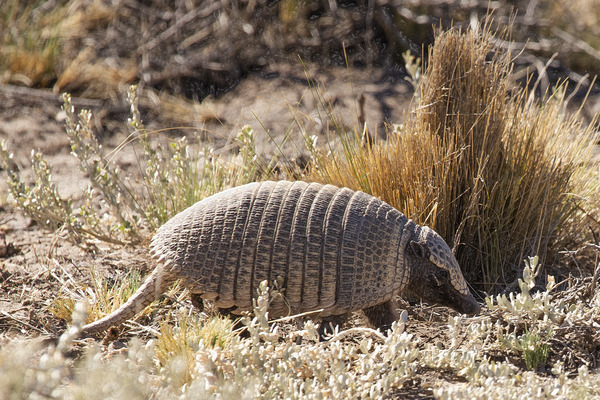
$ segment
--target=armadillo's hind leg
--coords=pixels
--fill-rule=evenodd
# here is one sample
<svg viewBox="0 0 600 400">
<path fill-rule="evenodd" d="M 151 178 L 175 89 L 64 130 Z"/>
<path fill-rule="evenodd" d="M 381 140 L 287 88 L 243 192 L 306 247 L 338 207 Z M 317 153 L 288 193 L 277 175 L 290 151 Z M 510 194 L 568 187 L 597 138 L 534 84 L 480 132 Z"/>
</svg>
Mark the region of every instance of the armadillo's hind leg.
<svg viewBox="0 0 600 400">
<path fill-rule="evenodd" d="M 197 311 L 197 312 L 201 312 L 204 311 L 204 301 L 199 293 L 191 293 L 190 297 L 191 301 L 192 304 Z"/>
<path fill-rule="evenodd" d="M 225 308 L 219 307 L 217 308 L 219 313 L 220 314 L 225 317 L 229 317 L 231 319 L 235 319 L 240 317 L 240 315 L 233 312 L 237 310 L 237 306 L 232 306 L 234 307 Z"/>
<path fill-rule="evenodd" d="M 381 304 L 370 307 L 363 309 L 365 315 L 369 321 L 375 328 L 379 329 L 384 332 L 391 328 L 392 323 L 399 319 L 399 314 L 397 310 L 397 304 L 392 300 L 390 300 Z"/>
</svg>

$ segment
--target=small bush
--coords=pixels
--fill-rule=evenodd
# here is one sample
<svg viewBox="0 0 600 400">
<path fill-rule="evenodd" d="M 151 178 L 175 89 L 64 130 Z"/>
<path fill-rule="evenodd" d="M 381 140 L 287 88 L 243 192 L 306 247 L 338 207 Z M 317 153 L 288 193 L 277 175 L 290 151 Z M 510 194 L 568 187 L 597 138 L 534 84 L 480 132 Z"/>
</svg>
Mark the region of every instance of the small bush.
<svg viewBox="0 0 600 400">
<path fill-rule="evenodd" d="M 526 331 L 520 338 L 520 345 L 523 355 L 523 359 L 526 365 L 527 369 L 536 370 L 541 365 L 545 364 L 549 355 L 550 347 L 545 338 L 540 337 L 539 333 Z"/>
<path fill-rule="evenodd" d="M 551 259 L 562 246 L 583 240 L 581 233 L 570 229 L 582 207 L 597 208 L 596 204 L 587 205 L 586 199 L 597 187 L 598 178 L 591 176 L 587 168 L 592 141 L 591 128 L 586 128 L 577 117 L 565 113 L 564 85 L 540 101 L 533 100 L 528 92 L 517 90 L 511 94 L 510 77 L 510 55 L 492 52 L 491 33 L 485 29 L 483 33 L 453 30 L 438 34 L 434 46 L 429 50 L 428 65 L 418 83 L 413 111 L 402 125 L 389 130 L 387 142 L 362 147 L 358 134 L 344 137 L 343 152 L 316 153 L 312 179 L 365 191 L 382 198 L 419 223 L 431 226 L 452 245 L 468 280 L 480 284 L 487 290 L 497 290 L 515 279 L 520 260 L 536 253 L 544 260 Z"/>
<path fill-rule="evenodd" d="M 273 175 L 272 165 L 264 162 L 256 152 L 253 131 L 248 127 L 243 127 L 238 136 L 239 155 L 231 154 L 218 155 L 208 146 L 200 144 L 190 145 L 185 137 L 163 143 L 150 138 L 162 132 L 150 132 L 146 130 L 139 114 L 137 100 L 137 88 L 132 85 L 128 97 L 132 113 L 129 123 L 131 133 L 117 149 L 107 153 L 97 138 L 91 125 L 92 115 L 90 111 L 84 110 L 76 114 L 69 95 L 65 93 L 63 109 L 66 113 L 66 132 L 70 140 L 71 152 L 78 160 L 80 169 L 91 181 L 81 204 L 73 204 L 72 200 L 62 198 L 52 178 L 52 169 L 41 153 L 32 153 L 32 164 L 34 175 L 34 185 L 30 186 L 23 182 L 18 173 L 10 168 L 12 156 L 5 142 L 0 143 L 0 159 L 9 171 L 9 188 L 19 207 L 44 228 L 64 231 L 77 241 L 90 237 L 112 243 L 140 243 L 149 232 L 155 230 L 172 216 L 200 199 L 225 189 Z M 134 146 L 138 170 L 123 171 L 114 161 L 114 153 L 126 146 Z"/>
</svg>

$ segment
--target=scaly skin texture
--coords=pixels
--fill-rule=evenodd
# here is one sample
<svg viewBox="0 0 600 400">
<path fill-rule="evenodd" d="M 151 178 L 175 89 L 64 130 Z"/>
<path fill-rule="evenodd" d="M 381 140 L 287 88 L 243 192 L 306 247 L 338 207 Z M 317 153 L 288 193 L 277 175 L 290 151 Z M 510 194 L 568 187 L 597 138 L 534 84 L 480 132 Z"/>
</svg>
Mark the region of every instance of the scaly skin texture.
<svg viewBox="0 0 600 400">
<path fill-rule="evenodd" d="M 143 286 L 123 307 L 112 314 L 84 328 L 86 333 L 93 333 L 122 322 L 146 306 L 175 278 L 181 278 L 194 297 L 212 301 L 218 307 L 234 314 L 252 310 L 252 300 L 261 281 L 279 282 L 283 297 L 274 298 L 269 310 L 272 317 L 318 310 L 321 317 L 340 315 L 355 310 L 365 310 L 368 317 L 377 327 L 397 317 L 391 302 L 394 296 L 408 291 L 425 300 L 450 306 L 460 312 L 472 314 L 479 311 L 479 306 L 470 293 L 454 256 L 442 238 L 431 229 L 417 225 L 387 203 L 365 193 L 335 186 L 304 182 L 269 181 L 250 184 L 227 190 L 199 202 L 172 218 L 157 231 L 151 243 L 151 254 L 159 261 L 159 265 Z"/>
</svg>

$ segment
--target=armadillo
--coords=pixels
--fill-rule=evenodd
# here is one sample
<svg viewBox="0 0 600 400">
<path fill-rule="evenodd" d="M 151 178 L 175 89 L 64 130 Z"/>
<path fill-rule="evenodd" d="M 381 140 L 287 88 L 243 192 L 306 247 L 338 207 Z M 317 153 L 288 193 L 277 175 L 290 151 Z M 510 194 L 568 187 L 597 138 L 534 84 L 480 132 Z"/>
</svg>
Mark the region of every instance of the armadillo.
<svg viewBox="0 0 600 400">
<path fill-rule="evenodd" d="M 236 314 L 252 310 L 252 299 L 256 297 L 259 284 L 266 279 L 270 285 L 278 281 L 282 295 L 269 305 L 269 316 L 274 317 L 317 310 L 320 317 L 335 316 L 362 309 L 373 324 L 381 325 L 395 319 L 393 299 L 396 295 L 410 294 L 429 302 L 448 306 L 463 314 L 479 313 L 480 306 L 470 292 L 456 259 L 445 241 L 430 228 L 418 225 L 384 201 L 363 192 L 316 183 L 281 181 L 265 181 L 245 185 L 226 190 L 200 201 L 176 215 L 157 230 L 150 244 L 151 254 L 157 261 L 156 268 L 132 297 L 114 313 L 83 327 L 84 334 L 92 334 L 121 323 L 135 315 L 159 296 L 177 279 L 181 279 L 193 296 L 211 301 L 220 309 Z"/>
</svg>

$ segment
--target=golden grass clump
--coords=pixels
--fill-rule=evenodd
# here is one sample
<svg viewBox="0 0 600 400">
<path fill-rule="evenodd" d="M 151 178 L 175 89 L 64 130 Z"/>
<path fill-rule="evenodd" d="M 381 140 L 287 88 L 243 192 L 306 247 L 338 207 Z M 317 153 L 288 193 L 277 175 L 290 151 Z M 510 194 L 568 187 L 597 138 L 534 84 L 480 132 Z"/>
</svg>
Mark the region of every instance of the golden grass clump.
<svg viewBox="0 0 600 400">
<path fill-rule="evenodd" d="M 129 59 L 110 60 L 99 58 L 96 51 L 91 47 L 87 47 L 81 51 L 74 59 L 64 66 L 64 70 L 59 75 L 53 89 L 57 92 L 80 90 L 82 95 L 95 98 L 114 97 L 131 83 L 138 77 L 138 69 L 135 60 Z"/>
<path fill-rule="evenodd" d="M 12 0 L 3 5 L 0 15 L 0 68 L 4 71 L 0 77 L 0 83 L 20 83 L 30 86 L 38 84 L 47 85 L 55 76 L 55 65 L 59 52 L 59 42 L 56 31 L 47 24 L 51 13 L 43 17 L 44 13 L 36 12 L 36 7 L 40 5 L 39 2 L 24 2 L 16 0 Z"/>
<path fill-rule="evenodd" d="M 65 296 L 59 296 L 53 301 L 49 310 L 54 316 L 72 323 L 72 316 L 75 311 L 77 302 L 81 299 L 87 299 L 88 305 L 85 323 L 90 323 L 104 317 L 120 308 L 141 286 L 142 280 L 139 271 L 133 271 L 124 275 L 113 284 L 98 274 L 94 269 L 90 267 L 91 287 L 64 285 Z M 174 299 L 178 301 L 187 296 L 187 292 L 183 290 L 179 283 L 169 288 L 165 295 L 165 299 Z M 136 315 L 136 321 L 144 317 L 151 314 L 164 305 L 164 301 L 153 303 Z"/>
<path fill-rule="evenodd" d="M 388 140 L 372 147 L 360 146 L 359 140 L 344 140 L 344 154 L 317 158 L 312 179 L 370 192 L 390 203 L 413 219 L 438 231 L 454 247 L 467 279 L 490 291 L 514 280 L 518 266 L 526 256 L 539 254 L 543 260 L 553 256 L 566 243 L 579 238 L 566 224 L 579 208 L 594 181 L 585 178 L 582 166 L 590 159 L 591 129 L 584 126 L 576 116 L 565 114 L 564 84 L 540 101 L 534 101 L 524 89 L 511 94 L 510 78 L 511 66 L 509 55 L 492 52 L 491 32 L 485 27 L 482 32 L 452 30 L 438 34 L 434 46 L 429 50 L 428 65 L 416 91 L 414 110 L 402 125 L 390 132 Z"/>
<path fill-rule="evenodd" d="M 55 91 L 85 89 L 85 96 L 107 97 L 107 93 L 114 96 L 122 85 L 133 82 L 138 74 L 137 64 L 133 59 L 113 60 L 99 60 L 95 50 L 90 46 L 79 49 L 80 40 L 99 27 L 107 25 L 116 18 L 119 8 L 102 1 L 94 0 L 84 2 L 71 0 L 55 2 L 40 0 L 29 2 L 10 0 L 0 12 L 0 66 L 3 70 L 0 83 L 19 83 L 27 86 L 44 87 L 56 82 Z"/>
<path fill-rule="evenodd" d="M 196 356 L 200 348 L 213 349 L 225 349 L 237 343 L 239 333 L 234 330 L 235 321 L 227 317 L 216 316 L 208 317 L 203 320 L 186 311 L 178 313 L 175 327 L 168 321 L 161 322 L 160 329 L 156 343 L 156 359 L 162 367 L 172 367 L 175 360 L 175 366 L 183 371 L 179 375 L 179 382 L 173 382 L 180 387 L 192 383 Z"/>
</svg>

